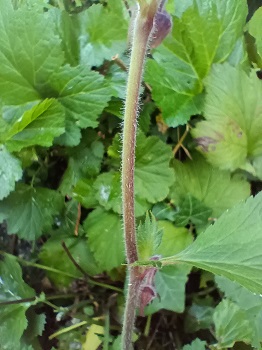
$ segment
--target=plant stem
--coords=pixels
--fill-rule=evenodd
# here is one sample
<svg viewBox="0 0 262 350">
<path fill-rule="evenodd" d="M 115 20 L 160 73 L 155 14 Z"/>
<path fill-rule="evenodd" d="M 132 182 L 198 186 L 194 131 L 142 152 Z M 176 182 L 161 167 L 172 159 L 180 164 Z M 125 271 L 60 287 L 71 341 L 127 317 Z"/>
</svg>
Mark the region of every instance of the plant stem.
<svg viewBox="0 0 262 350">
<path fill-rule="evenodd" d="M 147 51 L 148 43 L 153 26 L 153 18 L 150 19 L 142 17 L 138 11 L 134 26 L 134 30 L 127 87 L 124 121 L 123 136 L 122 163 L 122 192 L 124 228 L 126 249 L 127 260 L 129 264 L 134 263 L 138 258 L 136 242 L 136 232 L 134 206 L 134 177 L 135 155 L 136 134 L 137 124 L 137 118 L 139 103 L 139 92 L 141 84 L 143 72 L 145 56 Z"/>
<path fill-rule="evenodd" d="M 139 105 L 139 95 L 143 72 L 145 59 L 151 32 L 153 28 L 154 16 L 144 16 L 138 9 L 134 25 L 134 29 L 127 86 L 124 121 L 123 136 L 122 163 L 122 191 L 123 211 L 124 235 L 126 254 L 128 264 L 131 264 L 138 260 L 138 255 L 136 237 L 135 210 L 134 205 L 134 176 L 137 117 Z M 135 319 L 136 308 L 138 303 L 140 285 L 139 274 L 140 268 L 137 266 L 128 268 L 128 287 L 123 326 L 122 341 L 122 350 L 130 350 L 132 346 L 132 335 Z"/>
</svg>

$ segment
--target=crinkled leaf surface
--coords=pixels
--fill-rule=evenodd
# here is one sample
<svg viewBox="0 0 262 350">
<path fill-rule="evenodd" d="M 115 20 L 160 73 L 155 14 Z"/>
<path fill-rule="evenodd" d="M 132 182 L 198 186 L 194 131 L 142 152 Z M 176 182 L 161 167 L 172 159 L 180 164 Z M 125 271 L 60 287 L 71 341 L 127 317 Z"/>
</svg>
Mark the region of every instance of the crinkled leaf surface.
<svg viewBox="0 0 262 350">
<path fill-rule="evenodd" d="M 246 170 L 256 176 L 256 170 L 253 165 L 254 160 L 258 157 L 262 155 L 262 140 L 261 136 L 262 128 L 262 82 L 258 78 L 254 69 L 249 75 L 240 68 L 231 67 L 227 64 L 222 65 L 215 65 L 212 72 L 206 80 L 207 92 L 207 96 L 204 109 L 204 113 L 206 120 L 198 123 L 192 133 L 201 151 L 210 163 L 222 169 L 235 170 L 239 168 Z"/>
<path fill-rule="evenodd" d="M 127 22 L 124 13 L 124 4 L 119 1 L 110 1 L 106 7 L 101 4 L 92 5 L 87 11 L 83 12 L 82 25 L 81 50 L 80 60 L 81 58 L 81 63 L 91 66 L 98 66 L 102 64 L 105 59 L 109 60 L 117 54 L 121 54 L 126 48 L 127 28 Z"/>
<path fill-rule="evenodd" d="M 20 161 L 15 157 L 9 153 L 5 146 L 1 145 L 0 146 L 0 200 L 7 196 L 10 192 L 14 190 L 15 186 L 15 182 L 19 180 L 22 176 L 22 169 L 20 163 Z"/>
<path fill-rule="evenodd" d="M 53 10 L 49 12 L 49 15 L 53 15 L 56 25 L 57 32 L 61 40 L 62 49 L 63 49 L 66 61 L 68 63 L 72 66 L 77 66 L 80 62 L 80 42 L 79 38 L 81 34 L 81 14 L 74 14 L 54 8 L 51 9 Z"/>
<path fill-rule="evenodd" d="M 240 203 L 226 212 L 211 226 L 205 231 L 199 235 L 195 241 L 186 249 L 173 257 L 162 259 L 162 263 L 167 264 L 174 263 L 180 261 L 226 277 L 240 284 L 253 292 L 261 294 L 262 290 L 262 236 L 261 232 L 262 222 L 262 193 L 259 193 L 255 198 L 251 197 L 245 202 Z"/>
<path fill-rule="evenodd" d="M 64 112 L 62 107 L 58 102 L 53 99 L 46 99 L 25 112 L 21 112 L 21 117 L 14 122 L 6 132 L 5 139 L 8 148 L 12 151 L 20 151 L 22 148 L 34 145 L 39 145 L 47 147 L 52 145 L 54 138 L 60 135 L 64 132 Z"/>
<path fill-rule="evenodd" d="M 213 210 L 207 207 L 201 202 L 198 199 L 194 198 L 190 193 L 186 195 L 184 199 L 181 203 L 178 208 L 178 211 L 175 217 L 175 222 L 177 226 L 185 226 L 190 222 L 197 226 L 205 225 L 208 221 L 208 220 L 211 216 Z"/>
<path fill-rule="evenodd" d="M 202 79 L 207 75 L 213 63 L 225 61 L 232 51 L 235 44 L 242 33 L 246 18 L 247 12 L 246 2 L 243 0 L 234 0 L 230 1 L 224 0 L 213 0 L 209 1 L 194 1 L 191 6 L 187 7 L 180 18 L 174 18 L 173 29 L 172 34 L 168 36 L 163 45 L 158 48 L 153 55 L 154 60 L 148 61 L 145 78 L 153 89 L 152 94 L 157 105 L 161 108 L 165 122 L 170 126 L 175 126 L 186 123 L 190 116 L 198 113 L 201 109 L 202 98 L 201 94 L 203 87 Z"/>
<path fill-rule="evenodd" d="M 94 255 L 99 267 L 103 270 L 108 271 L 115 267 L 119 266 L 123 263 L 125 258 L 124 249 L 122 226 L 120 216 L 112 212 L 108 212 L 101 208 L 97 208 L 91 213 L 88 216 L 84 223 L 84 228 L 88 238 L 88 243 L 90 248 Z"/>
<path fill-rule="evenodd" d="M 25 298 L 30 298 L 35 296 L 34 290 L 27 285 L 22 278 L 22 272 L 20 266 L 16 261 L 15 257 L 6 254 L 0 256 L 0 301 L 4 302 L 5 301 L 17 300 Z M 0 329 L 0 346 L 2 350 L 19 349 L 20 339 L 27 325 L 27 321 L 25 313 L 32 303 L 28 302 L 26 303 L 20 303 L 11 305 L 1 306 Z"/>
<path fill-rule="evenodd" d="M 59 37 L 55 34 L 55 25 L 47 13 L 43 14 L 42 11 L 36 11 L 34 7 L 29 8 L 25 6 L 15 11 L 13 10 L 11 2 L 0 0 L 0 29 L 1 33 L 0 42 L 0 90 L 1 100 L 8 105 L 17 105 L 41 99 L 40 92 L 43 84 L 47 81 L 51 74 L 61 66 L 64 60 L 64 55 L 61 46 Z"/>
<path fill-rule="evenodd" d="M 202 204 L 207 208 L 212 209 L 212 214 L 215 218 L 219 216 L 227 209 L 228 209 L 240 201 L 246 199 L 250 193 L 250 186 L 247 181 L 240 179 L 231 177 L 230 172 L 226 171 L 223 171 L 213 167 L 204 160 L 204 158 L 194 153 L 192 162 L 189 158 L 184 164 L 176 159 L 173 163 L 175 174 L 175 181 L 170 193 L 170 197 L 178 207 L 183 206 L 186 198 L 190 195 L 202 203 L 200 207 L 195 208 L 195 210 L 203 211 Z"/>
<path fill-rule="evenodd" d="M 17 187 L 16 191 L 12 192 L 7 198 L 0 202 L 1 219 L 6 219 L 8 228 L 8 233 L 12 234 L 16 233 L 21 238 L 28 240 L 34 240 L 39 237 L 40 237 L 43 231 L 50 229 L 52 225 L 54 216 L 57 215 L 62 208 L 63 202 L 63 197 L 56 191 L 45 188 L 34 188 L 30 186 L 21 184 Z"/>
<path fill-rule="evenodd" d="M 66 120 L 73 121 L 79 128 L 96 127 L 98 123 L 97 118 L 106 106 L 111 96 L 111 89 L 104 81 L 103 76 L 96 72 L 91 70 L 84 65 L 83 66 L 71 67 L 68 65 L 62 67 L 54 73 L 47 83 L 48 90 L 53 91 L 60 103 L 64 106 L 66 113 Z"/>
<path fill-rule="evenodd" d="M 252 336 L 252 330 L 251 326 L 249 322 L 246 318 L 245 312 L 239 308 L 236 304 L 226 299 L 217 306 L 215 312 L 213 316 L 215 327 L 215 334 L 218 341 L 217 348 L 222 349 L 226 347 L 231 347 L 238 341 L 242 341 L 246 343 L 250 343 Z"/>
<path fill-rule="evenodd" d="M 84 276 L 76 267 L 69 258 L 62 246 L 62 242 L 64 242 L 69 251 L 75 260 L 87 274 L 94 275 L 101 272 L 95 260 L 85 239 L 81 237 L 68 237 L 68 234 L 60 234 L 55 236 L 50 239 L 42 246 L 41 251 L 39 255 L 41 262 L 45 265 L 75 276 L 75 280 L 76 279 Z M 74 278 L 70 277 L 66 275 L 54 273 L 48 271 L 47 273 L 49 278 L 58 286 L 68 287 Z"/>
</svg>

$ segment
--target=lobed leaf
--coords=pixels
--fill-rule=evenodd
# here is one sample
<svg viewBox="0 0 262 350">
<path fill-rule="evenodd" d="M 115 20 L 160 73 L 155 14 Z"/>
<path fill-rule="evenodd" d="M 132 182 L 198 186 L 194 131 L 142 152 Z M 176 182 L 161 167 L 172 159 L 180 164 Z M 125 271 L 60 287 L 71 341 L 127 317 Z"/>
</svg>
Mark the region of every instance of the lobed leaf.
<svg viewBox="0 0 262 350">
<path fill-rule="evenodd" d="M 119 216 L 111 212 L 107 212 L 99 207 L 87 216 L 87 218 L 84 222 L 84 228 L 88 238 L 88 244 L 101 270 L 109 271 L 115 267 L 119 266 L 123 263 L 125 259 L 123 239 L 122 226 Z"/>
<path fill-rule="evenodd" d="M 87 64 L 90 66 L 98 66 L 102 64 L 105 59 L 109 60 L 114 56 L 121 53 L 126 49 L 127 27 L 127 22 L 124 13 L 123 3 L 117 1 L 109 2 L 107 8 L 101 4 L 95 4 L 89 7 L 89 9 L 82 14 L 82 33 L 80 45 L 80 57 L 81 63 Z"/>
<path fill-rule="evenodd" d="M 10 192 L 14 190 L 15 186 L 15 182 L 21 179 L 22 175 L 22 169 L 20 163 L 20 161 L 15 157 L 9 153 L 5 146 L 1 145 L 0 148 L 0 200 L 1 200 L 7 196 L 8 196 Z"/>
<path fill-rule="evenodd" d="M 165 122 L 170 126 L 175 127 L 181 124 L 185 124 L 191 115 L 197 114 L 201 111 L 203 99 L 201 95 L 203 88 L 203 78 L 208 74 L 212 64 L 227 60 L 242 33 L 247 13 L 246 1 L 242 0 L 233 0 L 229 2 L 226 0 L 213 0 L 209 1 L 191 1 L 190 6 L 186 3 L 178 17 L 174 18 L 172 35 L 168 36 L 163 45 L 153 53 L 154 60 L 148 61 L 145 78 L 152 88 L 152 95 L 157 105 L 161 108 Z M 177 7 L 181 9 L 181 5 Z"/>
<path fill-rule="evenodd" d="M 24 6 L 17 10 L 12 9 L 11 1 L 7 4 L 5 0 L 0 0 L 0 29 L 1 33 L 0 42 L 0 90 L 1 100 L 7 105 L 16 105 L 23 104 L 30 101 L 35 101 L 40 99 L 41 95 L 40 91 L 53 72 L 60 68 L 64 61 L 64 56 L 59 37 L 55 34 L 55 25 L 47 13 L 43 14 L 41 9 L 37 11 L 34 7 Z"/>
<path fill-rule="evenodd" d="M 208 213 L 208 209 L 211 209 L 213 218 L 218 218 L 224 211 L 230 208 L 242 200 L 246 199 L 250 193 L 250 186 L 248 182 L 240 178 L 232 177 L 229 171 L 223 171 L 213 167 L 204 160 L 204 158 L 196 154 L 193 154 L 193 161 L 188 159 L 187 161 L 183 163 L 177 160 L 173 162 L 175 177 L 175 181 L 170 192 L 170 196 L 175 205 L 177 205 L 180 210 L 184 208 L 189 196 L 194 203 L 194 211 L 192 221 L 198 219 L 197 215 L 202 212 L 206 217 Z M 190 206 L 190 201 L 189 203 L 186 207 Z"/>
<path fill-rule="evenodd" d="M 59 213 L 63 205 L 63 197 L 56 191 L 45 188 L 36 188 L 26 185 L 20 184 L 16 189 L 16 191 L 11 193 L 7 198 L 0 202 L 0 220 L 6 219 L 7 225 L 8 233 L 12 234 L 16 234 L 21 238 L 31 241 L 37 239 L 45 230 L 49 230 L 53 223 L 53 217 Z"/>
<path fill-rule="evenodd" d="M 47 147 L 52 145 L 54 138 L 60 135 L 64 132 L 64 112 L 62 107 L 58 102 L 53 99 L 47 99 L 37 104 L 24 112 L 21 111 L 21 116 L 16 120 L 12 124 L 6 131 L 5 136 L 5 141 L 7 146 L 10 151 L 19 151 L 23 148 L 35 145 L 38 145 Z M 9 110 L 9 118 L 13 111 Z M 15 114 L 19 112 L 19 110 L 15 110 Z"/>
<path fill-rule="evenodd" d="M 213 316 L 215 327 L 215 333 L 218 340 L 217 348 L 220 349 L 231 347 L 238 341 L 241 341 L 245 343 L 250 343 L 252 336 L 253 331 L 250 324 L 246 318 L 244 311 L 240 309 L 237 305 L 226 299 L 217 306 Z"/>
<path fill-rule="evenodd" d="M 254 70 L 248 75 L 244 70 L 224 64 L 225 65 L 215 65 L 211 73 L 206 81 L 207 91 L 207 96 L 204 109 L 204 113 L 206 120 L 198 123 L 192 133 L 200 150 L 211 164 L 222 169 L 233 171 L 239 168 L 250 172 L 255 176 L 262 177 L 261 168 L 258 172 L 259 165 L 255 162 L 262 157 L 262 143 L 261 139 L 262 121 L 262 104 L 261 100 L 262 90 L 262 83 L 258 78 Z"/>
</svg>

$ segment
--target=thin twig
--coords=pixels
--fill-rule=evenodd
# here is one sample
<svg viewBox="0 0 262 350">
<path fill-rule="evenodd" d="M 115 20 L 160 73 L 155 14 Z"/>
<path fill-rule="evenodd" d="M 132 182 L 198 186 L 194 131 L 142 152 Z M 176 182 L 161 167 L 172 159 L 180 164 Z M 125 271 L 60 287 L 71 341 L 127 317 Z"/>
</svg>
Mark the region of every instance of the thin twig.
<svg viewBox="0 0 262 350">
<path fill-rule="evenodd" d="M 74 232 L 75 236 L 78 236 L 79 224 L 80 224 L 81 214 L 81 205 L 82 204 L 78 203 L 78 207 L 77 218 Z"/>
<path fill-rule="evenodd" d="M 183 145 L 182 145 L 190 129 L 190 127 L 187 123 L 186 128 L 186 129 L 184 133 L 180 139 L 179 140 L 175 147 L 174 146 L 173 152 L 174 156 L 175 156 L 177 152 L 180 148 L 181 147 L 183 147 Z"/>
<path fill-rule="evenodd" d="M 88 275 L 87 274 L 77 262 L 72 255 L 66 245 L 64 241 L 61 242 L 63 248 L 71 261 L 78 270 L 82 273 L 84 277 L 88 278 Z"/>
<path fill-rule="evenodd" d="M 114 61 L 122 70 L 127 72 L 128 70 L 128 69 L 124 62 L 119 58 L 118 54 L 112 57 L 112 61 Z M 150 85 L 145 82 L 142 82 L 142 84 L 149 93 L 153 92 L 152 91 L 152 89 Z"/>
</svg>

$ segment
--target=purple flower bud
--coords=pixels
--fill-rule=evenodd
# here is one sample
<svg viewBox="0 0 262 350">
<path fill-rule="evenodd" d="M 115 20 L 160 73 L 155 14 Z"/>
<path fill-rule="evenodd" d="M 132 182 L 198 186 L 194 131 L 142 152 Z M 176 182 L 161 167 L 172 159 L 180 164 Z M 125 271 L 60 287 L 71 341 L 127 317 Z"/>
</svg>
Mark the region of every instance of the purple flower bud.
<svg viewBox="0 0 262 350">
<path fill-rule="evenodd" d="M 148 285 L 142 285 L 141 288 L 140 292 L 139 309 L 139 314 L 140 316 L 144 316 L 144 311 L 145 307 L 155 299 L 157 295 L 156 291 L 154 286 Z"/>
<path fill-rule="evenodd" d="M 172 20 L 170 15 L 163 9 L 165 1 L 162 1 L 155 16 L 154 21 L 154 26 L 151 44 L 151 48 L 154 48 L 160 45 L 165 38 L 169 33 L 172 27 Z"/>
</svg>

